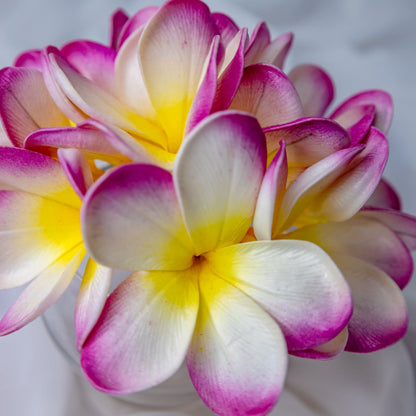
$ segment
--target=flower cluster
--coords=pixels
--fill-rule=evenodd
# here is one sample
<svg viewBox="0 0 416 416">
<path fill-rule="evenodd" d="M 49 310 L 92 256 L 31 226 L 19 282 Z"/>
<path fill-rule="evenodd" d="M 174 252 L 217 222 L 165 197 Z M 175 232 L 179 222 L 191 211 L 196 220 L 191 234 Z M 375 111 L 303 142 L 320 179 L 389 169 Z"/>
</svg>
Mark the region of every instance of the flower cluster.
<svg viewBox="0 0 416 416">
<path fill-rule="evenodd" d="M 288 354 L 317 359 L 333 358 L 343 351 L 371 352 L 392 344 L 405 334 L 408 318 L 402 290 L 410 279 L 413 266 L 410 250 L 416 247 L 416 219 L 402 212 L 396 191 L 381 177 L 388 155 L 387 133 L 392 119 L 391 97 L 380 89 L 360 92 L 342 103 L 329 115 L 325 115 L 335 95 L 332 81 L 323 69 L 314 65 L 298 65 L 287 74 L 281 69 L 294 37 L 289 32 L 272 40 L 265 22 L 258 25 L 250 36 L 223 13 L 212 13 L 200 0 L 168 0 L 162 7 L 145 7 L 129 18 L 121 9 L 113 14 L 109 46 L 84 40 L 22 53 L 13 66 L 0 70 L 0 289 L 27 285 L 0 322 L 0 335 L 11 333 L 35 319 L 62 295 L 86 256 L 86 264 L 75 310 L 75 331 L 84 374 L 97 389 L 116 395 L 147 389 L 167 379 L 186 361 L 192 383 L 205 404 L 218 415 L 266 415 L 276 403 L 284 385 Z M 114 269 L 131 270 L 131 275 L 109 294 Z"/>
</svg>

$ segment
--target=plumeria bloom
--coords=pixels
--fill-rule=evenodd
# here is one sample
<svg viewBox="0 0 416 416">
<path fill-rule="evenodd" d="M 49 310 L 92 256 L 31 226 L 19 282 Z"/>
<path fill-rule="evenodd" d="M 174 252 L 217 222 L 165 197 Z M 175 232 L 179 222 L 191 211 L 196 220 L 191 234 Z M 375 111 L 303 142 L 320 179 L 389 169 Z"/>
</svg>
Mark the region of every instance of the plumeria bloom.
<svg viewBox="0 0 416 416">
<path fill-rule="evenodd" d="M 313 243 L 293 241 L 242 242 L 251 224 L 257 197 L 266 167 L 266 148 L 264 136 L 255 118 L 241 112 L 220 112 L 201 122 L 186 139 L 179 152 L 172 173 L 154 165 L 130 164 L 115 168 L 99 179 L 88 192 L 82 210 L 82 229 L 85 242 L 92 256 L 99 262 L 114 268 L 136 270 L 108 298 L 101 316 L 81 350 L 81 364 L 90 382 L 100 390 L 114 394 L 123 394 L 148 388 L 170 377 L 185 359 L 195 388 L 207 406 L 219 415 L 268 414 L 282 390 L 287 366 L 287 348 L 302 350 L 325 343 L 342 331 L 350 316 L 351 301 L 348 288 L 341 274 L 326 254 Z"/>
<path fill-rule="evenodd" d="M 3 147 L 0 150 L 0 196 L 2 202 L 0 208 L 0 229 L 2 249 L 0 259 L 0 289 L 8 289 L 28 284 L 0 321 L 0 335 L 5 335 L 18 329 L 35 319 L 59 298 L 71 281 L 86 253 L 81 234 L 80 219 L 81 198 L 93 180 L 86 161 L 78 151 L 61 151 L 61 157 L 64 167 L 57 161 L 41 154 L 22 149 Z M 108 291 L 111 280 L 111 271 L 89 258 L 86 266 L 77 303 L 76 320 L 77 343 L 80 347 L 97 319 Z M 76 184 L 77 193 L 72 187 L 70 181 Z M 65 173 L 69 174 L 70 182 Z"/>
<path fill-rule="evenodd" d="M 311 241 L 325 250 L 337 264 L 351 288 L 354 307 L 352 317 L 348 324 L 348 331 L 343 332 L 331 342 L 319 347 L 302 351 L 291 351 L 296 355 L 307 356 L 315 358 L 333 356 L 345 349 L 357 352 L 373 351 L 390 345 L 400 339 L 406 331 L 408 320 L 406 304 L 401 289 L 409 282 L 413 269 L 413 263 L 408 249 L 393 227 L 402 230 L 412 224 L 406 234 L 414 240 L 415 220 L 395 210 L 386 208 L 363 207 L 365 203 L 397 204 L 397 197 L 385 181 L 378 185 L 387 157 L 387 144 L 384 135 L 373 126 L 365 141 L 365 149 L 360 145 L 338 151 L 308 168 L 287 187 L 288 167 L 284 142 L 267 170 L 260 192 L 253 224 L 255 237 L 260 240 L 289 239 Z M 293 224 L 297 229 L 291 231 Z"/>
</svg>

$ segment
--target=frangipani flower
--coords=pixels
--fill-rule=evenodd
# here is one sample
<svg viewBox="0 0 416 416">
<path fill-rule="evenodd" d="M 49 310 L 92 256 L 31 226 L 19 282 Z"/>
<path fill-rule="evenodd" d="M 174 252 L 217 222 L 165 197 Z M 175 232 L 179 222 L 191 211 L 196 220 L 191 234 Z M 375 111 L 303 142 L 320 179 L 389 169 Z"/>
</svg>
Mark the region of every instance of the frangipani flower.
<svg viewBox="0 0 416 416">
<path fill-rule="evenodd" d="M 341 334 L 329 344 L 306 351 L 293 351 L 297 355 L 317 357 L 335 355 L 344 349 L 357 352 L 373 351 L 388 346 L 402 338 L 407 328 L 408 319 L 406 304 L 401 290 L 408 282 L 413 270 L 413 263 L 408 249 L 392 229 L 383 223 L 382 218 L 393 214 L 390 209 L 361 208 L 368 200 L 393 201 L 392 191 L 385 184 L 374 194 L 387 158 L 387 147 L 385 137 L 376 129 L 372 127 L 366 141 L 366 149 L 359 146 L 339 151 L 308 168 L 286 188 L 287 166 L 284 141 L 265 175 L 258 200 L 253 224 L 256 237 L 263 240 L 278 239 L 290 239 L 310 241 L 324 249 L 337 264 L 351 288 L 354 306 L 352 317 L 348 324 L 348 332 Z M 396 215 L 391 221 L 396 227 L 411 223 L 414 231 L 416 221 Z M 294 224 L 299 227 L 293 231 L 282 233 Z"/>
<path fill-rule="evenodd" d="M 59 298 L 71 281 L 86 253 L 81 234 L 80 219 L 81 198 L 73 189 L 60 163 L 44 155 L 22 149 L 3 147 L 0 151 L 0 196 L 2 202 L 0 208 L 0 229 L 2 249 L 0 259 L 0 289 L 7 289 L 29 284 L 0 321 L 0 335 L 5 335 L 18 329 L 35 319 Z M 89 259 L 86 266 L 76 312 L 76 327 L 78 347 L 82 344 L 97 319 L 106 296 L 111 279 L 111 271 Z M 87 162 L 72 151 L 64 151 L 60 154 L 66 169 L 72 180 L 78 184 L 77 188 L 81 196 L 92 181 Z M 90 293 L 94 286 L 94 294 Z M 92 296 L 94 300 L 88 300 Z"/>
<path fill-rule="evenodd" d="M 160 167 L 142 164 L 125 165 L 114 169 L 96 182 L 88 193 L 82 209 L 82 228 L 87 247 L 96 260 L 108 266 L 136 271 L 109 296 L 101 316 L 82 349 L 81 364 L 91 383 L 100 390 L 114 394 L 121 394 L 148 388 L 170 377 L 186 358 L 191 379 L 202 400 L 219 415 L 255 414 L 265 415 L 275 403 L 283 386 L 287 362 L 287 348 L 307 349 L 329 341 L 344 328 L 350 316 L 350 295 L 342 276 L 327 255 L 314 244 L 293 241 L 241 242 L 249 229 L 266 164 L 265 138 L 255 118 L 239 112 L 225 112 L 212 115 L 198 125 L 186 139 L 177 156 L 172 174 Z"/>
</svg>

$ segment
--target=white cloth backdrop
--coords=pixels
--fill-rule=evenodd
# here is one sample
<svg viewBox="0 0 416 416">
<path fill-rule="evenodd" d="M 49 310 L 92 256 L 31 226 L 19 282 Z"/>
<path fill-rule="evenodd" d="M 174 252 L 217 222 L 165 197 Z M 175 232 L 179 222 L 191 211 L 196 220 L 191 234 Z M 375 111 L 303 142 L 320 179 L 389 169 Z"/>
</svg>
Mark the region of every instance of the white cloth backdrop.
<svg viewBox="0 0 416 416">
<path fill-rule="evenodd" d="M 258 21 L 266 19 L 274 35 L 289 31 L 295 32 L 295 42 L 285 69 L 304 62 L 316 63 L 328 69 L 337 87 L 337 102 L 360 90 L 380 87 L 392 93 L 395 105 L 395 118 L 389 137 L 391 144 L 390 157 L 385 175 L 401 193 L 404 209 L 416 215 L 416 165 L 414 161 L 416 146 L 412 123 L 415 122 L 416 14 L 416 0 L 273 0 L 207 0 L 212 9 L 229 13 L 242 26 L 248 26 L 250 31 Z M 414 362 L 416 362 L 416 283 L 412 282 L 405 292 L 409 302 L 410 329 L 405 341 L 386 350 L 368 355 L 345 354 L 338 360 L 323 363 L 300 359 L 291 360 L 286 389 L 272 415 L 285 416 L 415 416 Z M 0 413 L 4 416 L 99 416 L 137 415 L 134 408 L 96 392 L 81 378 L 73 373 L 67 363 L 48 336 L 42 322 L 39 318 L 27 327 L 0 340 Z M 131 13 L 144 6 L 162 2 L 147 0 L 0 0 L 0 67 L 10 65 L 17 54 L 24 49 L 43 47 L 48 44 L 60 45 L 74 38 L 87 38 L 107 42 L 108 19 L 113 9 L 120 7 Z M 0 293 L 0 314 L 5 311 L 15 295 L 13 291 Z M 164 415 L 203 415 L 201 410 L 190 409 L 186 411 L 167 411 Z M 162 413 L 148 411 L 146 415 L 156 416 Z"/>
</svg>

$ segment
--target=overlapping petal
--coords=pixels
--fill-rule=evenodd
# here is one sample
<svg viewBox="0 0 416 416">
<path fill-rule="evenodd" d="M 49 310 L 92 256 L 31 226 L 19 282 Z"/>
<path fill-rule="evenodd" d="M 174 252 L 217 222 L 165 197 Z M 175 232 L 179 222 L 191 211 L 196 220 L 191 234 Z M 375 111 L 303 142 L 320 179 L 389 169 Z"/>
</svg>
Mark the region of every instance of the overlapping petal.
<svg viewBox="0 0 416 416">
<path fill-rule="evenodd" d="M 394 188 L 385 178 L 381 178 L 379 183 L 373 193 L 367 201 L 365 205 L 369 206 L 397 210 L 401 210 L 401 203 L 400 198 L 397 192 Z"/>
<path fill-rule="evenodd" d="M 252 298 L 274 317 L 285 335 L 289 350 L 296 350 L 314 347 L 332 339 L 344 328 L 351 314 L 351 299 L 349 289 L 340 272 L 331 259 L 324 251 L 315 245 L 304 241 L 281 241 L 254 242 L 230 246 L 208 253 L 207 258 L 210 265 L 215 274 L 228 281 Z"/>
<path fill-rule="evenodd" d="M 346 279 L 351 289 L 353 300 L 353 314 L 348 324 L 349 332 L 348 342 L 346 346 L 346 351 L 363 352 L 369 352 L 384 348 L 396 342 L 404 336 L 408 325 L 408 314 L 405 299 L 402 292 L 393 280 L 379 269 L 364 261 L 345 255 L 335 255 L 333 257 Z"/>
<path fill-rule="evenodd" d="M 123 394 L 148 388 L 165 380 L 175 372 L 184 360 L 193 332 L 197 315 L 199 302 L 198 288 L 194 269 L 180 272 L 138 272 L 133 274 L 119 286 L 109 297 L 97 324 L 82 350 L 81 364 L 91 383 L 99 390 L 114 394 Z"/>
<path fill-rule="evenodd" d="M 305 64 L 296 67 L 290 71 L 289 76 L 290 79 L 293 83 L 300 97 L 306 116 L 313 117 L 319 117 L 323 116 L 326 110 L 334 98 L 334 87 L 331 79 L 327 73 L 321 68 L 315 65 Z"/>
<path fill-rule="evenodd" d="M 293 85 L 284 73 L 277 68 L 270 65 L 262 64 L 256 64 L 246 68 L 238 90 L 229 108 L 245 111 L 256 116 L 261 126 L 264 127 L 287 123 L 300 118 L 304 115 L 300 99 Z"/>
<path fill-rule="evenodd" d="M 335 119 L 342 116 L 346 112 L 357 106 L 370 105 L 374 106 L 375 109 L 374 124 L 372 124 L 384 133 L 387 133 L 391 125 L 393 114 L 393 105 L 391 96 L 386 92 L 382 90 L 368 90 L 356 94 L 346 100 L 338 107 L 334 111 L 329 117 Z"/>
<path fill-rule="evenodd" d="M 93 259 L 89 258 L 86 265 L 76 303 L 74 316 L 76 340 L 77 349 L 80 350 L 97 321 L 102 311 L 110 290 L 113 272 L 112 270 L 96 263 Z"/>
<path fill-rule="evenodd" d="M 236 112 L 219 112 L 200 123 L 187 138 L 176 159 L 173 175 L 186 226 L 198 254 L 211 250 L 217 247 L 238 242 L 243 238 L 251 223 L 257 196 L 265 169 L 266 157 L 265 139 L 260 127 L 255 118 L 247 114 Z"/>
<path fill-rule="evenodd" d="M 38 70 L 31 68 L 5 68 L 0 73 L 0 121 L 4 126 L 10 140 L 14 146 L 21 147 L 26 136 L 33 131 L 43 127 L 68 126 L 69 122 L 65 115 L 61 112 L 51 97 L 45 85 L 42 75 Z"/>
<path fill-rule="evenodd" d="M 171 174 L 163 169 L 153 165 L 131 164 L 116 168 L 98 180 L 89 191 L 82 206 L 83 232 L 85 243 L 92 257 L 100 263 L 110 267 L 129 270 L 183 270 L 191 265 L 193 250 L 183 222 Z"/>
<path fill-rule="evenodd" d="M 224 415 L 251 414 L 266 415 L 276 402 L 282 390 L 286 372 L 287 363 L 286 344 L 282 333 L 274 321 L 253 301 L 232 285 L 219 278 L 207 267 L 200 274 L 200 287 L 201 299 L 196 326 L 187 357 L 187 363 L 191 379 L 198 393 L 207 406 L 217 414 Z"/>
<path fill-rule="evenodd" d="M 182 141 L 187 116 L 193 100 L 200 84 L 206 58 L 209 54 L 213 37 L 219 32 L 206 5 L 198 0 L 185 1 L 181 0 L 171 0 L 163 5 L 148 23 L 140 39 L 139 48 L 140 63 L 144 81 L 151 102 L 161 124 L 169 139 L 168 150 L 176 153 Z"/>
</svg>

